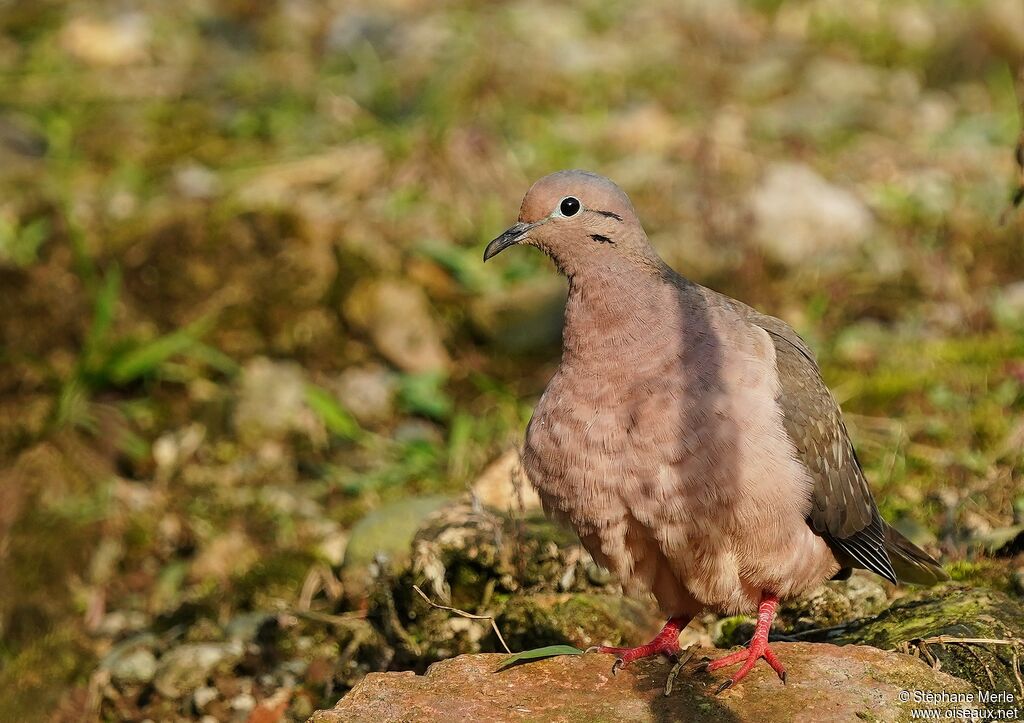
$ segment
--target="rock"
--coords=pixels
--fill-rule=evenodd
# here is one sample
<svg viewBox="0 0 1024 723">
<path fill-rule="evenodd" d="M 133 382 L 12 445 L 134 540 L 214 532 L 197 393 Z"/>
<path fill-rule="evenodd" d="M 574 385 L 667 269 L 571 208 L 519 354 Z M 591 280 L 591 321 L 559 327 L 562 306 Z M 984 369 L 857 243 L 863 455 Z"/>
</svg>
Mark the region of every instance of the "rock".
<svg viewBox="0 0 1024 723">
<path fill-rule="evenodd" d="M 799 598 L 784 603 L 776 622 L 776 631 L 791 633 L 837 625 L 853 619 L 875 615 L 888 606 L 889 598 L 878 577 L 862 571 L 856 571 L 849 579 L 844 581 L 829 581 Z"/>
<path fill-rule="evenodd" d="M 987 589 L 950 585 L 943 588 L 929 590 L 898 601 L 879 615 L 806 636 L 801 638 L 840 644 L 871 645 L 885 650 L 902 649 L 930 662 L 938 662 L 942 670 L 971 682 L 979 689 L 1001 691 L 1018 691 L 1019 679 L 1013 670 L 1023 656 L 1019 640 L 1024 627 L 1024 606 L 1003 593 Z M 1017 644 L 958 644 L 956 639 L 981 639 L 1016 640 Z"/>
<path fill-rule="evenodd" d="M 189 161 L 176 167 L 173 173 L 174 186 L 179 193 L 187 198 L 196 199 L 211 199 L 220 192 L 221 186 L 220 180 L 216 172 L 194 161 Z"/>
<path fill-rule="evenodd" d="M 204 686 L 196 689 L 193 694 L 193 704 L 198 712 L 202 712 L 208 705 L 219 697 L 219 693 L 217 689 L 213 687 Z"/>
<path fill-rule="evenodd" d="M 255 642 L 263 629 L 277 625 L 277 617 L 274 613 L 263 611 L 257 611 L 241 614 L 232 619 L 224 628 L 224 635 L 227 640 L 246 643 Z"/>
<path fill-rule="evenodd" d="M 857 247 L 871 234 L 874 224 L 872 214 L 865 204 L 851 192 L 827 181 L 807 166 L 791 163 L 776 163 L 769 168 L 761 185 L 750 194 L 749 204 L 755 219 L 753 239 L 769 257 L 788 265 L 797 265 L 809 259 Z"/>
<path fill-rule="evenodd" d="M 1011 63 L 1024 63 L 1024 5 L 1014 0 L 988 0 L 982 4 L 981 19 L 981 27 L 990 46 Z"/>
<path fill-rule="evenodd" d="M 410 561 L 413 538 L 420 526 L 429 515 L 450 502 L 451 498 L 439 496 L 405 499 L 381 507 L 367 515 L 352 528 L 345 552 L 340 575 L 347 596 L 354 600 L 366 596 L 372 577 L 371 568 L 379 558 L 386 559 L 391 569 L 399 569 Z"/>
<path fill-rule="evenodd" d="M 816 629 L 832 627 L 856 619 L 876 615 L 888 605 L 889 599 L 884 588 L 876 576 L 862 571 L 857 571 L 846 581 L 827 581 L 799 598 L 785 601 L 780 608 L 772 630 L 781 635 L 788 635 Z M 754 627 L 753 618 L 742 616 L 737 618 L 727 618 L 718 626 L 719 634 L 715 639 L 716 645 L 725 647 L 746 644 L 752 635 Z"/>
<path fill-rule="evenodd" d="M 242 530 L 230 530 L 216 537 L 204 544 L 190 565 L 189 578 L 196 581 L 211 579 L 224 583 L 232 576 L 240 576 L 249 570 L 259 559 L 258 547 Z"/>
<path fill-rule="evenodd" d="M 392 415 L 398 380 L 394 373 L 379 365 L 369 365 L 362 367 L 351 367 L 342 372 L 335 386 L 336 393 L 343 406 L 363 425 L 387 421 Z"/>
<path fill-rule="evenodd" d="M 161 658 L 153 681 L 155 689 L 163 696 L 173 699 L 179 698 L 204 685 L 211 674 L 217 669 L 230 667 L 242 657 L 243 645 L 236 640 L 229 643 L 195 643 L 181 645 L 169 651 Z"/>
<path fill-rule="evenodd" d="M 292 431 L 308 432 L 316 424 L 306 404 L 306 380 L 302 367 L 293 362 L 281 362 L 259 357 L 248 362 L 242 370 L 238 401 L 234 414 L 234 424 L 241 437 L 254 440 L 266 437 L 279 438 Z"/>
<path fill-rule="evenodd" d="M 77 17 L 68 22 L 60 32 L 59 41 L 63 49 L 76 60 L 95 66 L 122 66 L 138 63 L 146 59 L 151 41 L 151 33 L 149 19 L 141 13 L 124 13 L 108 21 L 85 17 Z"/>
<path fill-rule="evenodd" d="M 411 573 L 420 584 L 443 601 L 458 606 L 472 607 L 480 601 L 484 589 L 492 578 L 500 579 L 505 550 L 502 518 L 476 506 L 460 503 L 443 509 L 427 518 L 413 539 Z"/>
<path fill-rule="evenodd" d="M 145 684 L 152 680 L 157 669 L 157 661 L 153 651 L 158 642 L 156 636 L 149 634 L 141 634 L 132 637 L 114 646 L 100 662 L 99 669 L 109 672 L 111 681 L 122 684 Z"/>
<path fill-rule="evenodd" d="M 996 290 L 993 305 L 994 314 L 999 322 L 1005 326 L 1012 328 L 1019 325 L 1024 324 L 1024 281 L 1016 281 Z"/>
<path fill-rule="evenodd" d="M 445 506 L 426 519 L 413 540 L 411 562 L 405 570 L 375 586 L 370 597 L 368 616 L 394 653 L 393 667 L 423 669 L 424 665 L 462 653 L 492 652 L 503 649 L 488 619 L 468 619 L 430 605 L 412 589 L 417 585 L 433 602 L 481 615 L 492 615 L 508 624 L 511 636 L 524 647 L 534 647 L 567 640 L 643 638 L 657 627 L 657 617 L 641 604 L 621 599 L 617 585 L 598 569 L 573 534 L 535 515 L 524 518 L 497 514 L 467 500 Z"/>
<path fill-rule="evenodd" d="M 489 465 L 484 470 L 472 485 L 472 493 L 480 503 L 497 511 L 514 513 L 520 510 L 537 510 L 541 508 L 540 498 L 522 470 L 519 449 L 510 449 Z"/>
<path fill-rule="evenodd" d="M 531 595 L 513 596 L 497 616 L 496 621 L 507 644 L 514 650 L 528 649 L 542 645 L 567 644 L 583 649 L 596 645 L 622 646 L 648 640 L 655 634 L 664 621 L 652 605 L 617 594 L 557 593 L 542 593 Z"/>
<path fill-rule="evenodd" d="M 804 79 L 807 89 L 818 99 L 831 103 L 861 104 L 880 94 L 885 75 L 881 69 L 860 63 L 824 57 L 811 61 L 804 71 Z"/>
<path fill-rule="evenodd" d="M 156 469 L 156 476 L 161 481 L 169 479 L 187 462 L 193 457 L 203 444 L 206 436 L 206 429 L 202 424 L 194 423 L 181 429 L 164 433 L 153 442 L 152 449 L 152 454 Z"/>
<path fill-rule="evenodd" d="M 99 636 L 114 639 L 124 637 L 126 632 L 135 632 L 140 631 L 147 626 L 149 619 L 144 612 L 133 610 L 115 610 L 106 614 L 101 621 L 94 632 Z"/>
<path fill-rule="evenodd" d="M 349 322 L 368 333 L 380 354 L 404 371 L 413 373 L 446 372 L 450 364 L 450 358 L 442 342 L 442 330 L 431 313 L 428 300 L 421 287 L 396 279 L 386 280 L 367 280 L 356 285 L 345 302 L 344 311 Z"/>
<path fill-rule="evenodd" d="M 777 643 L 775 649 L 787 667 L 788 677 L 785 688 L 766 664 L 758 664 L 740 687 L 717 696 L 711 694 L 723 676 L 701 672 L 699 662 L 690 662 L 677 678 L 670 696 L 663 693 L 671 663 L 661 660 L 640 661 L 614 676 L 610 675 L 610 655 L 564 656 L 530 663 L 495 672 L 504 655 L 467 655 L 434 664 L 423 677 L 408 673 L 370 673 L 332 709 L 319 711 L 310 719 L 316 723 L 373 721 L 528 720 L 561 721 L 615 720 L 624 721 L 808 721 L 837 720 L 907 721 L 910 709 L 926 705 L 900 702 L 900 693 L 907 690 L 937 691 L 966 694 L 975 688 L 912 657 L 861 646 L 838 647 L 800 643 Z M 944 710 L 951 706 L 935 703 L 934 708 Z"/>
</svg>

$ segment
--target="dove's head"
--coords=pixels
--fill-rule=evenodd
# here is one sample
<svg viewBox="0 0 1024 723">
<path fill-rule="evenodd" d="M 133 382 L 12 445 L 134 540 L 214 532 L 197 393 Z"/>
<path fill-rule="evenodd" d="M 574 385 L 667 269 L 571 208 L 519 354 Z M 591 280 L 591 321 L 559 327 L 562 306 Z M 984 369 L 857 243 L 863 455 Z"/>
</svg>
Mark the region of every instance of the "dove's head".
<svg viewBox="0 0 1024 723">
<path fill-rule="evenodd" d="M 484 253 L 484 261 L 488 260 L 510 246 L 521 244 L 536 246 L 550 256 L 561 271 L 570 276 L 595 268 L 624 268 L 624 264 L 657 268 L 661 263 L 648 241 L 629 199 L 619 187 L 607 178 L 583 170 L 565 170 L 543 177 L 531 187 L 524 198 L 517 223 L 489 243 Z"/>
</svg>

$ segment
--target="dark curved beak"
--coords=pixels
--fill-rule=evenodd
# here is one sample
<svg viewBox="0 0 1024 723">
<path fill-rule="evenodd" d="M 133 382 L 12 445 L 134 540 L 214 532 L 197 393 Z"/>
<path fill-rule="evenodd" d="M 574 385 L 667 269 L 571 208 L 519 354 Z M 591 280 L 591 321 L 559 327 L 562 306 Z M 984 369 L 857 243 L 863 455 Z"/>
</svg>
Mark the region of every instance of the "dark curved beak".
<svg viewBox="0 0 1024 723">
<path fill-rule="evenodd" d="M 533 228 L 534 224 L 520 222 L 511 227 L 489 243 L 484 251 L 483 260 L 485 262 L 492 258 L 507 248 L 516 244 L 524 238 L 529 231 Z"/>
</svg>

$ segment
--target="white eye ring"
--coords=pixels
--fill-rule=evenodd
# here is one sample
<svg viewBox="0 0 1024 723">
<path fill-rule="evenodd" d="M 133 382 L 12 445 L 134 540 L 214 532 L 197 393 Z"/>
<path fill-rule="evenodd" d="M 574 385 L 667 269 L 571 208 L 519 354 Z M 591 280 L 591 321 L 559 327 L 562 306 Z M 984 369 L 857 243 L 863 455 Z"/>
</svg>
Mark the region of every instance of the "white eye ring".
<svg viewBox="0 0 1024 723">
<path fill-rule="evenodd" d="M 579 199 L 573 196 L 567 196 L 562 198 L 552 215 L 561 216 L 566 218 L 575 216 L 584 208 Z"/>
</svg>

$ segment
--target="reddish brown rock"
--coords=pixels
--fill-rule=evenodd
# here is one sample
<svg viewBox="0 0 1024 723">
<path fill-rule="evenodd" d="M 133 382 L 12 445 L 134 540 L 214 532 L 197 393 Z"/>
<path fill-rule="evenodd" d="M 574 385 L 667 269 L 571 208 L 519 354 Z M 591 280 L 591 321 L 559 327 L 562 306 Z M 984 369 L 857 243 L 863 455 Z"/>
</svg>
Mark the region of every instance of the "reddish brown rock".
<svg viewBox="0 0 1024 723">
<path fill-rule="evenodd" d="M 467 655 L 436 663 L 422 677 L 410 672 L 370 674 L 331 710 L 316 712 L 313 723 L 405 721 L 709 721 L 902 721 L 910 718 L 910 709 L 922 705 L 900 702 L 901 692 L 919 690 L 938 694 L 975 692 L 967 682 L 934 670 L 919 659 L 870 647 L 778 642 L 773 645 L 788 669 L 788 683 L 784 686 L 766 664 L 759 664 L 740 686 L 717 696 L 712 693 L 724 677 L 704 673 L 696 655 L 679 676 L 670 697 L 663 694 L 671 664 L 663 660 L 641 661 L 612 677 L 610 655 L 566 656 L 523 664 L 503 671 L 496 671 L 504 655 Z M 943 712 L 949 705 L 932 705 Z M 705 651 L 715 658 L 721 651 Z"/>
</svg>

